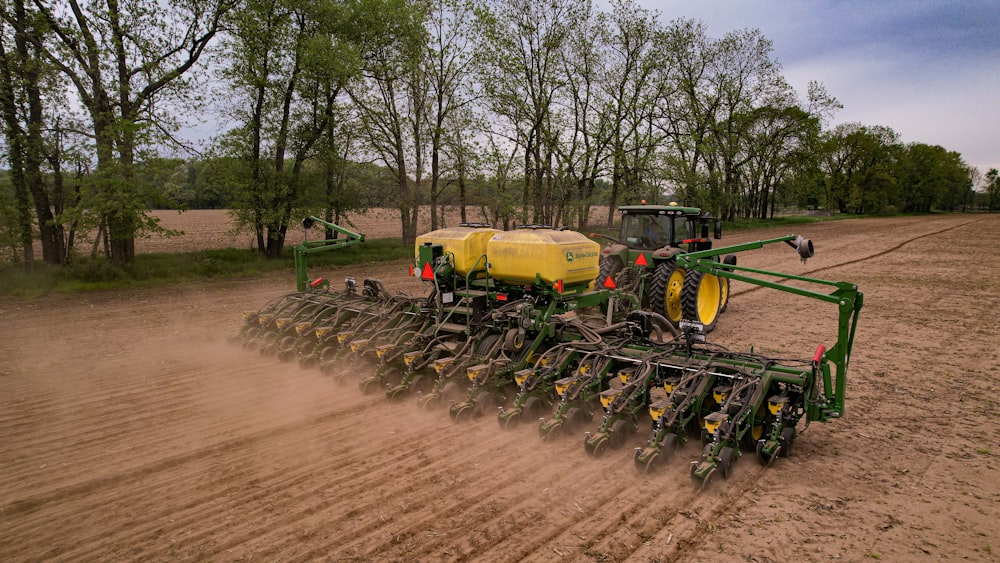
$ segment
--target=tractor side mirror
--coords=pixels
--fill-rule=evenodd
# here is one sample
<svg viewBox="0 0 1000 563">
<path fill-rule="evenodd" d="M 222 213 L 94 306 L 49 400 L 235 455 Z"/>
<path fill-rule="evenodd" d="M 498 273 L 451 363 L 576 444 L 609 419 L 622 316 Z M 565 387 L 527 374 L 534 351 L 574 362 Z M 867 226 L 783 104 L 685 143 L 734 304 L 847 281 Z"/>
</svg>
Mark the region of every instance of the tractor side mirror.
<svg viewBox="0 0 1000 563">
<path fill-rule="evenodd" d="M 719 219 L 714 222 L 714 238 L 718 240 L 722 238 L 722 223 Z"/>
</svg>

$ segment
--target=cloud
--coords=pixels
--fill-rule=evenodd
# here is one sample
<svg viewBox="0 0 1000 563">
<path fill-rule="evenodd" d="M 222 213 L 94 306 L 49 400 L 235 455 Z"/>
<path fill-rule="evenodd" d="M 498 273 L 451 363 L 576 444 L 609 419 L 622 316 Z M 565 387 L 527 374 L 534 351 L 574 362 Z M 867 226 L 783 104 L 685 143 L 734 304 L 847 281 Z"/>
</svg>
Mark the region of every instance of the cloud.
<svg viewBox="0 0 1000 563">
<path fill-rule="evenodd" d="M 775 58 L 782 64 L 786 78 L 802 95 L 809 80 L 820 81 L 845 107 L 835 118 L 836 123 L 856 121 L 872 125 L 887 125 L 901 134 L 903 141 L 936 144 L 961 153 L 968 164 L 981 168 L 1000 167 L 1000 104 L 994 99 L 1000 92 L 1000 7 L 995 0 L 848 0 L 844 1 L 824 0 L 781 2 L 757 0 L 640 0 L 641 5 L 660 12 L 663 23 L 681 17 L 704 21 L 711 36 L 719 37 L 732 30 L 757 27 L 773 42 Z"/>
</svg>

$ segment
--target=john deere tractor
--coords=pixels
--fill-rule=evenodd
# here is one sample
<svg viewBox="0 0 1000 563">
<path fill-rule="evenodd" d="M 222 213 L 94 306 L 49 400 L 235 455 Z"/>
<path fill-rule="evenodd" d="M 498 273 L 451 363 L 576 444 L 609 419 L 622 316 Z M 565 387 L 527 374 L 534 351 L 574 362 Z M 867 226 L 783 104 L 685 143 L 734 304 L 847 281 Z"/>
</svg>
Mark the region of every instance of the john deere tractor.
<svg viewBox="0 0 1000 563">
<path fill-rule="evenodd" d="M 720 239 L 722 230 L 720 222 L 698 208 L 672 205 L 645 205 L 625 206 L 618 208 L 622 218 L 619 238 L 600 235 L 613 243 L 602 249 L 600 271 L 595 287 L 610 289 L 615 288 L 629 292 L 639 308 L 664 316 L 672 325 L 677 326 L 684 320 L 695 322 L 706 332 L 714 328 L 721 313 L 727 306 L 729 294 L 729 283 L 727 278 L 679 267 L 676 258 L 678 254 L 712 249 L 712 238 Z M 730 254 L 723 258 L 723 264 L 736 265 L 736 256 Z"/>
</svg>

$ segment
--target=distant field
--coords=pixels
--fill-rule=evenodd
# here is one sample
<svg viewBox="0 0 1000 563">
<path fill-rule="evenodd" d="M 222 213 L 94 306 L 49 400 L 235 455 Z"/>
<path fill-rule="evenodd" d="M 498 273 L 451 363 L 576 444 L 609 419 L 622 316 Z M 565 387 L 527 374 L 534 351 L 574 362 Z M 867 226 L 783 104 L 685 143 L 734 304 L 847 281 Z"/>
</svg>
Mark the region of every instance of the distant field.
<svg viewBox="0 0 1000 563">
<path fill-rule="evenodd" d="M 164 210 L 151 213 L 160 219 L 160 224 L 167 229 L 183 231 L 183 235 L 168 238 L 159 236 L 136 240 L 136 252 L 182 252 L 223 248 L 252 248 L 256 246 L 256 236 L 251 232 L 237 232 L 235 223 L 227 210 L 193 210 L 182 212 Z M 400 237 L 400 225 L 398 211 L 387 209 L 375 209 L 363 215 L 353 215 L 343 226 L 364 234 L 369 238 Z M 303 239 L 303 229 L 297 224 L 290 225 L 285 242 L 291 245 L 300 243 Z M 422 214 L 421 221 L 429 224 L 429 215 Z M 319 231 L 313 231 L 309 237 L 317 238 Z M 453 224 L 458 223 L 457 214 Z"/>
<path fill-rule="evenodd" d="M 251 248 L 256 246 L 255 235 L 250 232 L 237 233 L 232 219 L 227 210 L 194 210 L 182 212 L 162 210 L 151 213 L 160 219 L 161 225 L 167 229 L 184 231 L 183 235 L 167 238 L 159 236 L 136 240 L 136 251 L 141 253 L 160 252 L 183 252 L 223 248 Z M 364 234 L 370 239 L 400 237 L 399 211 L 393 209 L 379 208 L 364 214 L 353 214 L 343 226 Z M 303 240 L 303 230 L 296 224 L 289 227 L 286 242 L 292 246 Z M 418 234 L 430 230 L 430 210 L 424 207 L 421 211 Z M 453 226 L 460 222 L 459 210 L 455 208 L 446 212 L 446 225 Z M 606 207 L 595 208 L 592 216 L 596 222 L 606 217 Z M 469 209 L 467 218 L 471 221 L 481 221 L 477 210 Z M 80 250 L 89 249 L 91 241 L 78 245 Z M 315 238 L 320 231 L 314 231 L 310 236 Z"/>
</svg>

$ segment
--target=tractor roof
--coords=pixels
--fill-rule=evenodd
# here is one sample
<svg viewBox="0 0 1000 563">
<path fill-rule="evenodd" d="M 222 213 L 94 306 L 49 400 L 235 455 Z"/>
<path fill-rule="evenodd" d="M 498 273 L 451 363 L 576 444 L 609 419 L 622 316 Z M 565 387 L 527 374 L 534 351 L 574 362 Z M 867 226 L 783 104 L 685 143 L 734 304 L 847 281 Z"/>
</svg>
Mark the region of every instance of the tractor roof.
<svg viewBox="0 0 1000 563">
<path fill-rule="evenodd" d="M 638 215 L 642 214 L 673 215 L 701 215 L 701 209 L 694 207 L 687 207 L 676 205 L 631 205 L 629 206 L 621 206 L 617 208 L 621 214 L 634 214 Z"/>
</svg>

